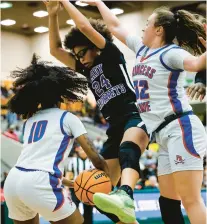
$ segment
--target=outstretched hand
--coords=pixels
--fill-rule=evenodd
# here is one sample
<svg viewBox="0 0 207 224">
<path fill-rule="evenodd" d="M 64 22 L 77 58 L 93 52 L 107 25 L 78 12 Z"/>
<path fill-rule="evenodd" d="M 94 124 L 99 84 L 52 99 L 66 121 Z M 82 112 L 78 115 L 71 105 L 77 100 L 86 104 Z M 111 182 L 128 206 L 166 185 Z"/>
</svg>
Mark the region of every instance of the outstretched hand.
<svg viewBox="0 0 207 224">
<path fill-rule="evenodd" d="M 49 15 L 54 16 L 52 15 L 57 15 L 58 13 L 62 8 L 62 6 L 60 2 L 58 1 L 49 1 L 43 0 L 43 1 L 46 6 L 47 10 L 49 14 Z"/>
</svg>

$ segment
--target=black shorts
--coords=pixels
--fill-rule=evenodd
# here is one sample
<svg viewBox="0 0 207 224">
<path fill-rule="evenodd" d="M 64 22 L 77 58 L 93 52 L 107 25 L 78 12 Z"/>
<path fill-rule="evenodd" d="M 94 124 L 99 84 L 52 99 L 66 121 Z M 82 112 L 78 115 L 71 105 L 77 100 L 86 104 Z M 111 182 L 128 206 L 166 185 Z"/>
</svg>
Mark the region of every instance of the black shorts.
<svg viewBox="0 0 207 224">
<path fill-rule="evenodd" d="M 106 132 L 108 138 L 105 143 L 104 142 L 103 148 L 100 153 L 104 158 L 105 159 L 111 159 L 118 158 L 119 156 L 119 150 L 120 144 L 122 140 L 124 134 L 126 130 L 132 127 L 135 127 L 143 129 L 146 133 L 148 135 L 146 127 L 139 114 L 137 113 L 133 114 L 127 115 L 119 119 L 110 121 L 109 123 L 109 127 Z"/>
</svg>

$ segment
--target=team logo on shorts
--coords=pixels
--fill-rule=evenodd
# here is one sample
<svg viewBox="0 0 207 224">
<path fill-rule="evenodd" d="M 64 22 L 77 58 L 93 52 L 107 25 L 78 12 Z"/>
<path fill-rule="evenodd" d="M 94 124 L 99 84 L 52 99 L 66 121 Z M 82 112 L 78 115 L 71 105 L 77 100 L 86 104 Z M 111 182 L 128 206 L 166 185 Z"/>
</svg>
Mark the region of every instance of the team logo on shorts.
<svg viewBox="0 0 207 224">
<path fill-rule="evenodd" d="M 180 163 L 184 164 L 185 159 L 181 158 L 183 157 L 179 155 L 176 155 L 176 160 L 174 160 L 176 165 Z"/>
</svg>

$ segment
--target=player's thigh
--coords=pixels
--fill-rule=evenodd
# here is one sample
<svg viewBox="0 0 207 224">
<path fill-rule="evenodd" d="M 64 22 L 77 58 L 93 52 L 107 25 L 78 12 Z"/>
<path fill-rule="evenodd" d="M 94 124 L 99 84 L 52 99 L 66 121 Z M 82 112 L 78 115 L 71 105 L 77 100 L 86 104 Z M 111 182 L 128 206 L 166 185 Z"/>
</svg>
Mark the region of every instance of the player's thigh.
<svg viewBox="0 0 207 224">
<path fill-rule="evenodd" d="M 81 224 L 85 221 L 84 220 L 78 209 L 76 209 L 75 212 L 70 215 L 70 216 L 58 221 L 54 222 L 51 221 L 52 224 Z"/>
<path fill-rule="evenodd" d="M 49 173 L 40 171 L 33 172 L 26 172 L 24 180 L 23 179 L 20 187 L 19 185 L 19 196 L 26 206 L 27 206 L 38 213 L 46 220 L 55 222 L 63 219 L 73 214 L 76 209 L 76 207 L 69 197 L 66 196 L 64 187 L 62 188 L 60 179 L 53 175 Z M 25 187 L 23 192 L 21 186 Z"/>
<path fill-rule="evenodd" d="M 190 203 L 195 202 L 199 200 L 201 200 L 201 191 L 203 176 L 203 171 L 195 170 L 186 170 L 188 171 L 184 171 L 174 172 L 173 175 L 174 180 L 177 191 L 180 196 L 182 201 L 185 207 L 185 203 Z"/>
<path fill-rule="evenodd" d="M 160 195 L 167 198 L 177 200 L 181 200 L 179 195 L 176 189 L 176 186 L 174 181 L 173 174 L 166 174 L 168 175 L 164 175 L 158 176 L 159 186 L 160 191 Z"/>
<path fill-rule="evenodd" d="M 100 153 L 102 155 L 106 162 L 109 168 L 109 173 L 111 181 L 113 186 L 116 186 L 120 178 L 121 174 L 121 170 L 119 162 L 119 148 L 120 144 L 123 134 L 123 130 L 121 130 L 118 132 L 116 131 L 119 131 L 114 128 L 112 128 L 107 131 L 108 138 L 105 143 L 104 142 L 103 148 Z"/>
<path fill-rule="evenodd" d="M 207 140 L 205 130 L 202 124 L 198 118 L 194 114 L 189 116 L 185 116 L 178 119 L 170 124 L 167 131 L 168 135 L 168 139 L 167 144 L 172 173 L 180 171 L 194 171 L 192 170 L 203 171 L 203 158 L 206 152 Z"/>
<path fill-rule="evenodd" d="M 116 186 L 121 176 L 121 170 L 119 160 L 118 158 L 114 159 L 108 159 L 106 160 L 107 166 L 108 164 L 110 178 L 113 186 Z"/>
<path fill-rule="evenodd" d="M 33 219 L 37 214 L 37 212 L 25 204 L 19 194 L 19 187 L 23 193 L 25 191 L 25 187 L 23 183 L 21 186 L 22 179 L 23 181 L 28 175 L 28 173 L 23 172 L 14 167 L 10 171 L 5 182 L 4 187 L 4 194 L 9 213 L 8 215 L 10 219 L 17 220 L 22 222 L 26 222 L 28 220 L 33 220 Z M 18 180 L 19 181 L 15 183 L 17 184 L 14 184 L 14 180 Z M 23 192 L 22 190 L 23 188 L 24 190 Z"/>
<path fill-rule="evenodd" d="M 103 147 L 100 153 L 103 157 L 106 160 L 115 159 L 119 158 L 119 148 L 121 140 L 123 136 L 124 130 L 124 125 L 121 123 L 120 125 L 118 124 L 111 125 L 108 129 L 106 133 L 108 137 L 104 144 L 103 143 Z"/>
<path fill-rule="evenodd" d="M 164 197 L 176 200 L 180 200 L 180 198 L 176 190 L 174 181 L 171 169 L 171 167 L 168 150 L 167 151 L 167 146 L 163 147 L 164 146 L 160 146 L 159 152 L 158 155 L 158 176 L 159 184 L 160 194 Z"/>
<path fill-rule="evenodd" d="M 122 139 L 121 143 L 124 142 L 129 141 L 133 142 L 139 146 L 142 151 L 144 151 L 146 148 L 149 142 L 149 137 L 147 133 L 146 127 L 144 123 L 138 114 L 136 114 L 129 117 L 128 120 L 125 125 L 124 130 L 125 131 Z"/>
<path fill-rule="evenodd" d="M 39 215 L 38 213 L 35 217 L 29 220 L 23 221 L 13 220 L 14 224 L 39 224 Z"/>
<path fill-rule="evenodd" d="M 196 198 L 200 200 L 200 191 L 202 183 L 203 175 L 203 158 L 205 154 L 206 150 L 206 135 L 205 130 L 203 126 L 198 117 L 194 115 L 185 116 L 178 119 L 170 124 L 167 131 L 169 137 L 168 140 L 168 149 L 171 167 L 176 188 L 176 189 L 182 200 L 188 200 L 194 201 Z"/>
</svg>

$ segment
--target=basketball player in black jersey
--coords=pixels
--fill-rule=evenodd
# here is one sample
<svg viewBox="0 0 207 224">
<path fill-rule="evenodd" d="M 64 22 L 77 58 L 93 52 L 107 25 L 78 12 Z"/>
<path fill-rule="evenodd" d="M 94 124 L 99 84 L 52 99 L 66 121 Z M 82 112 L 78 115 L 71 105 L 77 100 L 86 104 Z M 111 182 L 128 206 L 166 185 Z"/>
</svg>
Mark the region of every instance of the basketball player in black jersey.
<svg viewBox="0 0 207 224">
<path fill-rule="evenodd" d="M 114 207 L 110 208 L 115 215 L 104 213 L 116 223 L 131 223 L 136 222 L 133 197 L 133 190 L 139 178 L 140 174 L 139 159 L 148 144 L 148 136 L 146 128 L 139 115 L 137 108 L 135 104 L 136 100 L 134 89 L 126 69 L 126 63 L 123 55 L 117 47 L 112 42 L 112 35 L 101 21 L 97 20 L 90 20 L 90 22 L 68 1 L 55 2 L 53 1 L 44 1 L 46 5 L 49 15 L 49 25 L 50 53 L 60 61 L 69 67 L 82 74 L 88 79 L 89 86 L 95 97 L 97 104 L 103 115 L 110 125 L 106 133 L 108 136 L 101 153 L 108 165 L 113 186 L 116 186 L 121 176 L 121 187 L 116 191 L 109 193 L 113 195 Z M 59 34 L 58 19 L 58 12 L 62 4 L 76 24 L 65 37 L 64 46 L 71 51 L 67 51 L 62 48 L 61 41 Z"/>
</svg>

